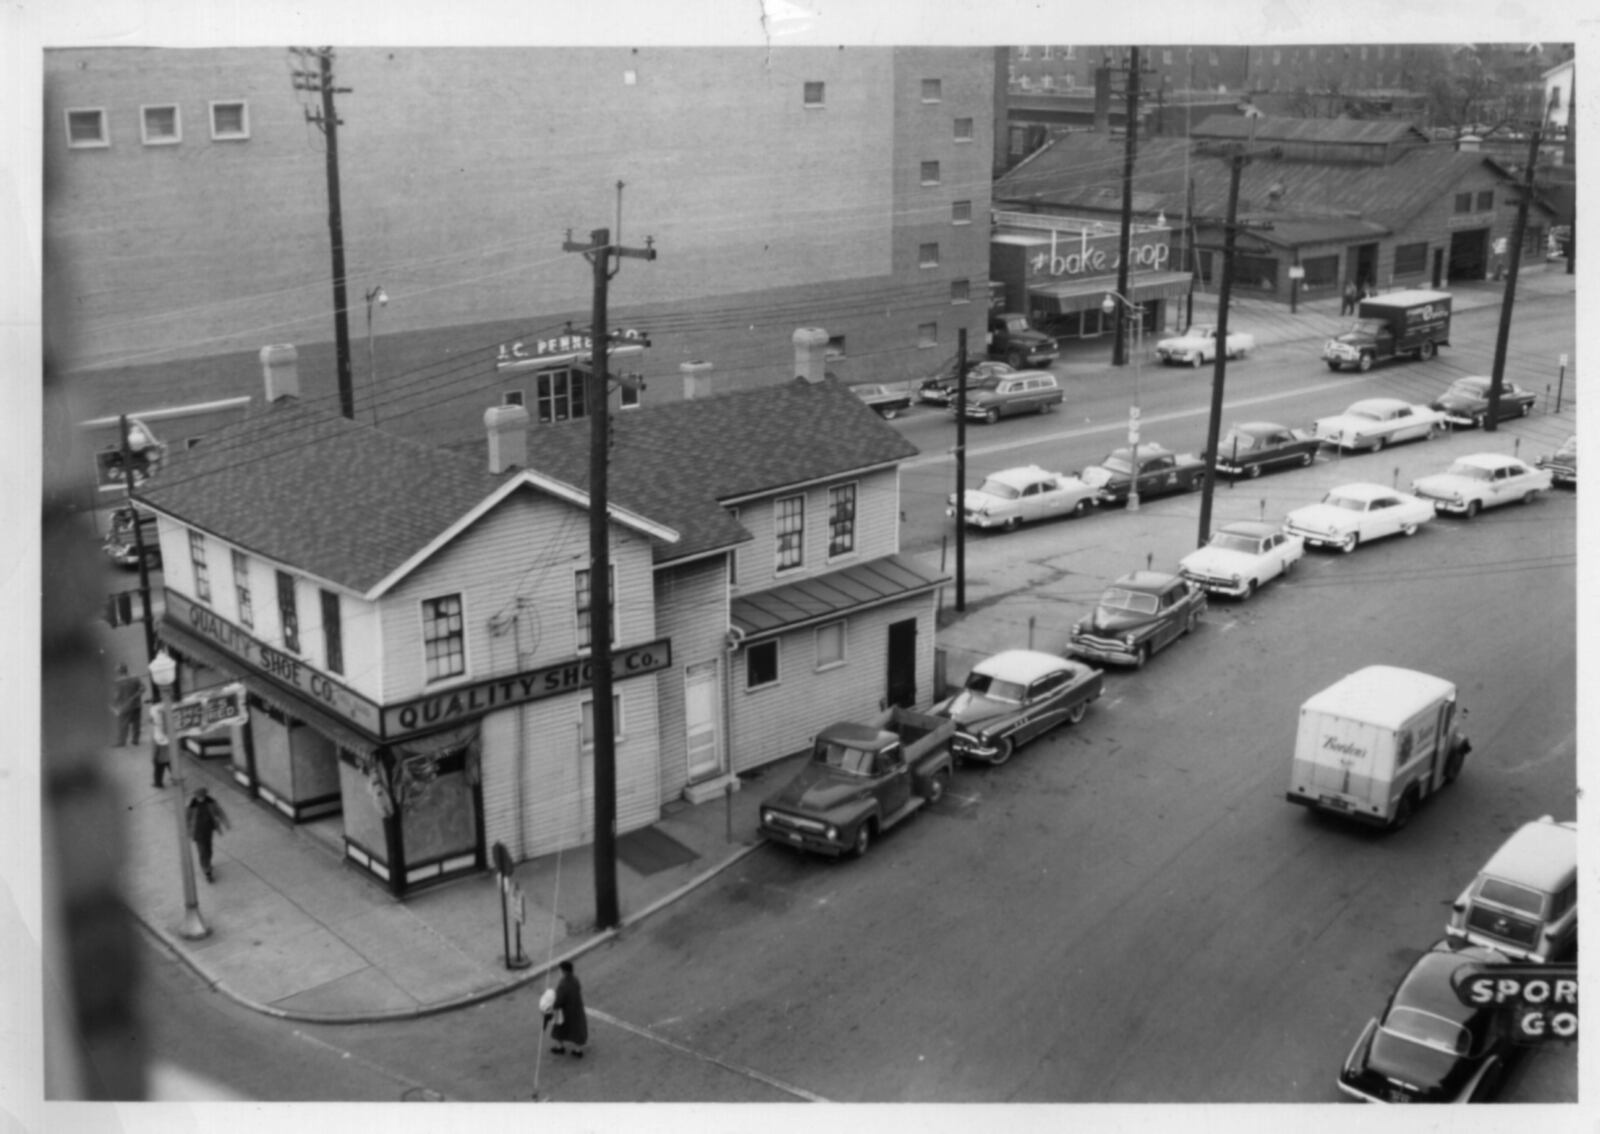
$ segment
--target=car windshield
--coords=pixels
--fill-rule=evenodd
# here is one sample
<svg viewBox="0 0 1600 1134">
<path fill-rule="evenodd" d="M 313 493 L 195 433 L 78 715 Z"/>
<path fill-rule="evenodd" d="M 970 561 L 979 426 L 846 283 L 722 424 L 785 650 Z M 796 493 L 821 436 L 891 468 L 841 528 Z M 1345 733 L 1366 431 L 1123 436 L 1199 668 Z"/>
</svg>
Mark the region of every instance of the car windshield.
<svg viewBox="0 0 1600 1134">
<path fill-rule="evenodd" d="M 1457 381 L 1450 386 L 1447 393 L 1470 397 L 1480 397 L 1488 384 L 1475 379 L 1465 379 Z"/>
<path fill-rule="evenodd" d="M 864 775 L 871 774 L 874 752 L 831 742 L 824 742 L 820 756 L 820 761 L 832 768 L 851 774 Z"/>
<path fill-rule="evenodd" d="M 1257 538 L 1234 533 L 1218 532 L 1212 538 L 1210 546 L 1220 550 L 1256 554 L 1261 547 Z"/>
<path fill-rule="evenodd" d="M 1544 895 L 1537 891 L 1495 878 L 1484 879 L 1479 894 L 1480 899 L 1536 916 L 1542 916 L 1544 904 Z"/>
<path fill-rule="evenodd" d="M 1222 440 L 1219 445 L 1219 452 L 1230 453 L 1236 451 L 1242 452 L 1253 448 L 1256 444 L 1256 439 L 1253 435 L 1236 431 L 1230 431 Z"/>
<path fill-rule="evenodd" d="M 965 687 L 967 691 L 990 699 L 1021 704 L 1025 690 L 1022 684 L 978 672 L 974 672 L 969 675 Z"/>
<path fill-rule="evenodd" d="M 1006 500 L 1017 499 L 1020 495 L 1020 490 L 1013 486 L 995 478 L 991 477 L 985 479 L 977 490 L 982 493 Z"/>
<path fill-rule="evenodd" d="M 1335 492 L 1330 492 L 1324 498 L 1323 503 L 1336 508 L 1358 512 L 1364 512 L 1367 506 L 1365 501 L 1359 498 L 1341 495 Z"/>
<path fill-rule="evenodd" d="M 1470 1049 L 1470 1034 L 1457 1023 L 1425 1011 L 1404 1006 L 1396 1006 L 1390 1012 L 1383 1025 L 1384 1030 L 1394 1036 L 1458 1056 L 1467 1054 Z"/>
<path fill-rule="evenodd" d="M 1493 479 L 1491 470 L 1469 462 L 1459 461 L 1452 464 L 1449 470 L 1449 474 L 1458 477 L 1475 480 L 1488 481 Z"/>
<path fill-rule="evenodd" d="M 1133 470 L 1128 456 L 1117 453 L 1110 454 L 1100 463 L 1100 467 L 1112 472 L 1128 474 Z"/>
<path fill-rule="evenodd" d="M 1142 614 L 1154 614 L 1157 609 L 1157 597 L 1150 593 L 1130 591 L 1122 588 L 1113 587 L 1104 592 L 1098 605 L 1103 609 L 1118 610 Z"/>
</svg>

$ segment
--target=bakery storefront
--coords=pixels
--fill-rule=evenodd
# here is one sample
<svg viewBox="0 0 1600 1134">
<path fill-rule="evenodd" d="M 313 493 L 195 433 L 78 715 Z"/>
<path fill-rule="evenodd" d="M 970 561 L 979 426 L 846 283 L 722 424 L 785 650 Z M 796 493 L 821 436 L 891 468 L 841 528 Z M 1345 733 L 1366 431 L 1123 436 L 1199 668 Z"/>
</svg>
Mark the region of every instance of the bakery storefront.
<svg viewBox="0 0 1600 1134">
<path fill-rule="evenodd" d="M 588 659 L 580 658 L 490 678 L 391 705 L 374 702 L 171 590 L 160 635 L 180 664 L 180 688 L 189 693 L 238 680 L 248 690 L 249 722 L 232 730 L 231 742 L 195 754 L 229 760 L 234 778 L 244 790 L 296 823 L 340 818 L 340 838 L 346 858 L 401 896 L 418 887 L 482 870 L 487 864 L 484 800 L 484 724 L 494 713 L 524 711 L 532 703 L 579 697 L 592 683 Z M 671 666 L 671 642 L 664 640 L 616 652 L 613 663 L 618 678 L 641 677 Z M 488 754 L 509 761 L 516 753 Z"/>
<path fill-rule="evenodd" d="M 1061 339 L 1092 338 L 1114 332 L 1118 311 L 1104 311 L 1106 295 L 1118 293 L 1121 228 L 1106 222 L 1048 215 L 999 211 L 994 215 L 995 231 L 991 241 L 990 278 L 1004 290 L 1006 309 L 1025 312 L 1036 327 Z M 1175 270 L 1171 228 L 1166 225 L 1135 225 L 1130 236 L 1128 300 L 1138 306 L 1146 335 L 1159 333 L 1167 324 L 1170 301 L 1186 298 L 1192 288 L 1192 274 Z"/>
</svg>

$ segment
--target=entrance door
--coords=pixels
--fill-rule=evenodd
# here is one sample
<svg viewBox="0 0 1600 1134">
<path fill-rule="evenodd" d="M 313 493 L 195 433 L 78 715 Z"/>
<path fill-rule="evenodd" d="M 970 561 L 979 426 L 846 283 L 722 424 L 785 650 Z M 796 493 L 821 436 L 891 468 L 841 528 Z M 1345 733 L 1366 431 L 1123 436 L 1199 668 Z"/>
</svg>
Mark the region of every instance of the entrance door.
<svg viewBox="0 0 1600 1134">
<path fill-rule="evenodd" d="M 914 618 L 890 624 L 888 628 L 887 672 L 887 703 L 893 706 L 912 707 L 916 700 L 916 650 L 917 624 Z"/>
<path fill-rule="evenodd" d="M 1451 239 L 1448 275 L 1450 280 L 1471 280 L 1482 281 L 1488 277 L 1488 262 L 1489 228 L 1482 228 L 1453 233 Z"/>
<path fill-rule="evenodd" d="M 1356 246 L 1351 250 L 1351 262 L 1353 279 L 1360 287 L 1377 286 L 1377 265 L 1379 244 L 1369 243 Z"/>
<path fill-rule="evenodd" d="M 718 662 L 711 661 L 687 667 L 685 674 L 685 713 L 686 721 L 688 780 L 692 783 L 717 775 L 723 770 L 720 740 L 720 710 L 718 684 Z"/>
<path fill-rule="evenodd" d="M 1432 288 L 1436 290 L 1442 286 L 1443 280 L 1443 267 L 1444 249 L 1436 247 L 1433 251 L 1433 263 L 1431 281 Z"/>
</svg>

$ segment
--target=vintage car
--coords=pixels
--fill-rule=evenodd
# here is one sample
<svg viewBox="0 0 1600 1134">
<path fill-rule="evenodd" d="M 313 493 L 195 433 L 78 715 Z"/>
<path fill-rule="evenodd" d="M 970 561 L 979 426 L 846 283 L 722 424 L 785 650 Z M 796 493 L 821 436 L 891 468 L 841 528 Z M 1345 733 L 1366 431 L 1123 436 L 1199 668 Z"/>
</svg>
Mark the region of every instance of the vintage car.
<svg viewBox="0 0 1600 1134">
<path fill-rule="evenodd" d="M 1404 975 L 1379 1016 L 1369 1021 L 1344 1062 L 1337 1080 L 1340 1091 L 1364 1101 L 1392 1103 L 1488 1101 L 1494 1095 L 1509 1064 L 1517 1057 L 1510 1012 L 1493 1003 L 1469 1005 L 1456 992 L 1454 981 L 1460 975 L 1507 963 L 1506 958 L 1487 948 L 1457 947 L 1442 940 L 1423 954 Z"/>
<path fill-rule="evenodd" d="M 1265 469 L 1290 465 L 1308 467 L 1313 463 L 1322 442 L 1307 430 L 1295 429 L 1268 422 L 1248 422 L 1234 425 L 1219 442 L 1215 466 L 1218 471 L 1233 476 L 1258 477 Z"/>
<path fill-rule="evenodd" d="M 1009 531 L 1024 523 L 1071 515 L 1082 515 L 1097 503 L 1097 490 L 1078 478 L 1032 466 L 1024 466 L 997 471 L 985 478 L 978 488 L 965 490 L 961 504 L 963 521 L 968 525 L 982 529 L 1002 528 Z M 953 493 L 948 500 L 953 507 L 957 502 Z"/>
<path fill-rule="evenodd" d="M 1063 402 L 1064 394 L 1057 378 L 1052 372 L 1041 370 L 1019 370 L 1004 374 L 992 375 L 969 385 L 964 409 L 966 418 L 982 420 L 992 425 L 1002 417 L 1026 413 L 1046 413 Z M 949 411 L 954 415 L 957 408 L 952 400 Z"/>
<path fill-rule="evenodd" d="M 1016 312 L 991 312 L 988 317 L 987 352 L 991 357 L 1004 360 L 1014 369 L 1051 363 L 1059 357 L 1059 347 L 1056 339 L 1034 327 L 1026 315 Z"/>
<path fill-rule="evenodd" d="M 1108 663 L 1113 662 L 1143 668 L 1150 656 L 1178 638 L 1192 632 L 1207 608 L 1205 590 L 1180 575 L 1146 570 L 1122 576 L 1101 594 L 1094 612 L 1076 622 L 1067 644 L 1068 654 Z"/>
<path fill-rule="evenodd" d="M 908 388 L 902 385 L 870 384 L 860 384 L 849 387 L 855 395 L 886 419 L 893 419 L 898 413 L 911 405 L 912 399 Z"/>
<path fill-rule="evenodd" d="M 1574 433 L 1554 452 L 1539 458 L 1536 465 L 1550 472 L 1554 484 L 1567 484 L 1576 488 L 1577 437 Z"/>
<path fill-rule="evenodd" d="M 1431 408 L 1442 413 L 1451 427 L 1484 426 L 1489 415 L 1489 397 L 1492 379 L 1486 376 L 1469 376 L 1455 380 L 1447 390 L 1431 403 Z M 1533 391 L 1503 380 L 1498 407 L 1497 421 L 1529 416 L 1539 396 Z"/>
<path fill-rule="evenodd" d="M 957 757 L 1004 764 L 1018 746 L 1064 723 L 1077 724 L 1084 716 L 1089 703 L 1101 696 L 1104 672 L 1083 663 L 1032 650 L 1011 649 L 989 657 L 973 668 L 960 692 L 934 706 L 932 712 L 955 723 L 956 731 L 951 747 Z"/>
<path fill-rule="evenodd" d="M 1180 336 L 1160 340 L 1155 349 L 1156 358 L 1166 364 L 1183 364 L 1197 368 L 1216 359 L 1217 329 L 1214 325 L 1197 324 L 1192 326 Z M 1255 340 L 1249 333 L 1230 331 L 1226 337 L 1226 358 L 1241 358 L 1256 347 Z"/>
<path fill-rule="evenodd" d="M 1096 489 L 1099 502 L 1105 505 L 1126 504 L 1134 478 L 1134 462 L 1137 457 L 1138 494 L 1142 497 L 1194 490 L 1202 485 L 1205 474 L 1205 462 L 1192 454 L 1177 454 L 1154 442 L 1140 444 L 1136 451 L 1130 447 L 1115 449 L 1099 462 L 1078 474 L 1083 481 Z"/>
<path fill-rule="evenodd" d="M 811 757 L 786 784 L 764 800 L 760 809 L 759 830 L 777 842 L 828 856 L 864 855 L 874 839 L 927 804 L 936 803 L 947 789 L 953 765 L 950 744 L 955 728 L 949 720 L 895 706 L 881 719 L 872 723 L 838 722 L 821 729 L 814 738 Z"/>
<path fill-rule="evenodd" d="M 1321 441 L 1343 449 L 1380 451 L 1390 443 L 1421 438 L 1430 439 L 1444 428 L 1444 414 L 1427 406 L 1407 403 L 1399 399 L 1379 397 L 1356 402 L 1339 415 L 1316 420 L 1313 433 Z"/>
<path fill-rule="evenodd" d="M 925 379 L 918 385 L 918 397 L 921 402 L 942 406 L 949 406 L 957 396 L 958 378 L 956 365 L 953 361 L 943 373 Z M 985 360 L 969 364 L 967 371 L 968 389 L 989 377 L 1015 373 L 1014 369 L 1005 362 Z"/>
<path fill-rule="evenodd" d="M 1346 553 L 1353 552 L 1359 544 L 1399 533 L 1408 536 L 1414 535 L 1420 526 L 1434 517 L 1434 507 L 1428 502 L 1380 484 L 1358 482 L 1331 489 L 1319 503 L 1297 509 L 1289 513 L 1285 527 L 1289 534 L 1301 537 L 1307 544 L 1336 547 Z"/>
<path fill-rule="evenodd" d="M 1304 554 L 1304 541 L 1266 523 L 1242 521 L 1228 524 L 1215 531 L 1205 546 L 1183 557 L 1179 565 L 1180 573 L 1209 592 L 1247 599 L 1263 584 L 1281 575 L 1288 575 L 1294 565 Z"/>
<path fill-rule="evenodd" d="M 1447 927 L 1448 934 L 1480 946 L 1491 948 L 1516 960 L 1543 964 L 1561 960 L 1576 952 L 1578 932 L 1578 840 L 1576 822 L 1556 822 L 1552 816 L 1545 816 L 1523 825 L 1507 839 L 1455 901 Z"/>
<path fill-rule="evenodd" d="M 1437 511 L 1459 514 L 1471 518 L 1481 510 L 1514 501 L 1525 504 L 1531 503 L 1539 493 L 1552 487 L 1552 476 L 1547 470 L 1531 466 L 1516 457 L 1494 453 L 1480 453 L 1458 457 L 1446 472 L 1422 477 L 1412 483 L 1411 490 L 1414 495 L 1431 502 Z"/>
</svg>

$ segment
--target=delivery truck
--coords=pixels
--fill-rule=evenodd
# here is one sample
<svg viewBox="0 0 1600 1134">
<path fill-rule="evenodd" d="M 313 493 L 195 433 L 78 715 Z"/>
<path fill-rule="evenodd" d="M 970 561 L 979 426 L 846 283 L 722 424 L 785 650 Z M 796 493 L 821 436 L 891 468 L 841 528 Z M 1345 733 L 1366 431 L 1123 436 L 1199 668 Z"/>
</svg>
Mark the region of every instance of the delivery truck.
<svg viewBox="0 0 1600 1134">
<path fill-rule="evenodd" d="M 1460 731 L 1456 686 L 1446 679 L 1394 666 L 1372 665 L 1349 675 L 1307 700 L 1300 709 L 1288 801 L 1390 830 L 1404 826 L 1422 801 L 1457 778 L 1471 745 Z"/>
<path fill-rule="evenodd" d="M 1323 358 L 1329 369 L 1336 371 L 1347 367 L 1366 372 L 1376 363 L 1401 355 L 1409 355 L 1424 360 L 1433 359 L 1438 347 L 1449 344 L 1452 298 L 1447 292 L 1413 289 L 1374 296 L 1360 301 L 1355 324 L 1348 330 L 1324 343 Z"/>
</svg>

